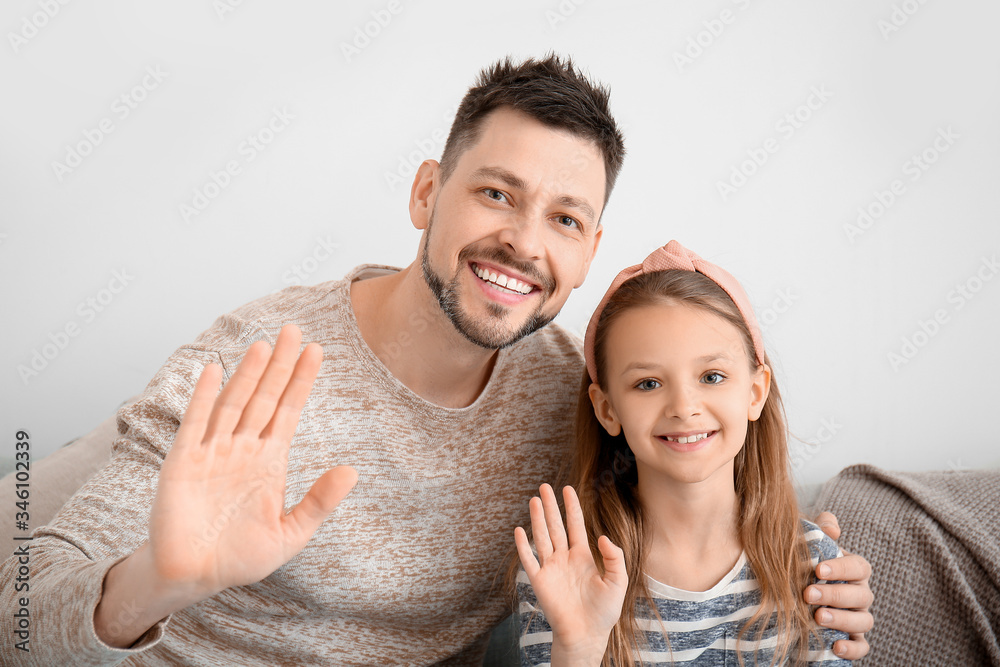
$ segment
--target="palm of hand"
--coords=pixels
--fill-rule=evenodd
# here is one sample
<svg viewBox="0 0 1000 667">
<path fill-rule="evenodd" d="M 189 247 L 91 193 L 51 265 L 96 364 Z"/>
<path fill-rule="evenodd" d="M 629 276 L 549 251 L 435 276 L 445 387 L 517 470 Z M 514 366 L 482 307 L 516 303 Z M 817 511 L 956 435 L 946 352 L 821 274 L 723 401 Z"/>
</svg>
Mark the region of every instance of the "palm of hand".
<svg viewBox="0 0 1000 667">
<path fill-rule="evenodd" d="M 622 551 L 604 536 L 597 543 L 604 560 L 605 574 L 601 575 L 588 544 L 582 511 L 575 493 L 571 487 L 564 488 L 568 534 L 564 531 L 561 517 L 552 488 L 544 484 L 540 491 L 541 499 L 533 498 L 530 504 L 533 534 L 538 557 L 532 552 L 524 530 L 517 528 L 515 537 L 521 562 L 553 633 L 553 637 L 566 645 L 585 645 L 597 640 L 603 645 L 620 616 L 628 582 Z"/>
<path fill-rule="evenodd" d="M 263 579 L 302 550 L 320 524 L 354 485 L 357 475 L 351 467 L 335 467 L 320 477 L 293 511 L 285 513 L 285 488 L 288 452 L 298 420 L 319 367 L 321 352 L 317 345 L 308 346 L 296 363 L 300 335 L 295 327 L 287 327 L 278 338 L 273 356 L 265 343 L 252 345 L 234 375 L 216 399 L 221 370 L 213 365 L 207 366 L 199 380 L 172 447 L 162 465 L 149 523 L 149 543 L 156 573 L 164 581 L 208 596 L 231 586 L 250 584 Z"/>
</svg>

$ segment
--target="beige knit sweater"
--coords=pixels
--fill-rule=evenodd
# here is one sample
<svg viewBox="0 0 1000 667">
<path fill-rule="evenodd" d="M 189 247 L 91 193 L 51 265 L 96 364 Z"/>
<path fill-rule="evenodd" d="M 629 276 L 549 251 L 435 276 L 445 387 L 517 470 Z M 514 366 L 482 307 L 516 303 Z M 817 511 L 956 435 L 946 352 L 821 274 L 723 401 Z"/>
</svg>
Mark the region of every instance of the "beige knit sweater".
<svg viewBox="0 0 1000 667">
<path fill-rule="evenodd" d="M 19 596 L 11 584 L 17 561 L 9 558 L 0 572 L 0 663 L 43 665 L 225 665 L 474 664 L 480 660 L 491 628 L 507 614 L 501 583 L 515 525 L 528 525 L 527 501 L 542 481 L 553 481 L 569 450 L 576 393 L 584 369 L 579 340 L 552 324 L 500 353 L 488 386 L 473 404 L 463 409 L 445 409 L 421 399 L 394 378 L 362 340 L 350 305 L 349 281 L 395 269 L 363 265 L 341 281 L 288 289 L 249 304 L 221 318 L 195 341 L 172 355 L 137 402 L 121 411 L 113 461 L 74 496 L 49 525 L 38 529 L 30 546 L 31 653 L 15 650 L 12 617 Z M 143 543 L 159 471 L 200 370 L 209 362 L 221 363 L 228 379 L 250 344 L 261 339 L 273 342 L 282 324 L 295 323 L 303 330 L 303 342 L 318 342 L 324 347 L 324 361 L 290 450 L 285 508 L 296 505 L 319 475 L 336 464 L 352 464 L 360 474 L 358 484 L 297 556 L 260 583 L 228 590 L 159 622 L 130 650 L 106 647 L 94 634 L 93 614 L 107 569 Z M 254 549 L 253 535 L 247 535 L 247 549 Z"/>
</svg>

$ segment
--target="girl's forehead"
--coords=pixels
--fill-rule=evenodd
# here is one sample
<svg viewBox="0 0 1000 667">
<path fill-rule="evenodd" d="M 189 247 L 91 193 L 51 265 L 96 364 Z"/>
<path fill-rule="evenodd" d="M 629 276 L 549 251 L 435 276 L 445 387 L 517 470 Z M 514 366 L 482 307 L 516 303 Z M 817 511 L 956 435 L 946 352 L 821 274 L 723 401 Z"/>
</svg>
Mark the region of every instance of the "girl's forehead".
<svg viewBox="0 0 1000 667">
<path fill-rule="evenodd" d="M 682 302 L 668 302 L 631 308 L 623 312 L 611 325 L 607 340 L 609 347 L 606 354 L 610 360 L 653 355 L 664 358 L 698 358 L 723 357 L 735 361 L 745 361 L 748 357 L 743 333 L 732 323 L 720 315 L 706 308 Z"/>
</svg>

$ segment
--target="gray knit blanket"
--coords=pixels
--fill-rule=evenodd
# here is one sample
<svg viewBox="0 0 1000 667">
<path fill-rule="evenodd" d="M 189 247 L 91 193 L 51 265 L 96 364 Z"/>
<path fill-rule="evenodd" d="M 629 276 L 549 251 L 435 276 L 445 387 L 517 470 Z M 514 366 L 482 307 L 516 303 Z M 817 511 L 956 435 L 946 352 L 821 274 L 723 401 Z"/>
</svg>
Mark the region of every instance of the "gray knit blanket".
<svg viewBox="0 0 1000 667">
<path fill-rule="evenodd" d="M 928 665 L 954 667 L 1000 665 L 1000 470 L 951 472 L 906 473 L 886 471 L 870 465 L 856 465 L 845 469 L 825 485 L 815 507 L 834 512 L 843 530 L 839 544 L 846 550 L 864 556 L 874 568 L 870 583 L 875 599 L 871 609 L 876 625 L 867 636 L 872 650 L 860 664 L 866 667 L 908 667 Z"/>
</svg>

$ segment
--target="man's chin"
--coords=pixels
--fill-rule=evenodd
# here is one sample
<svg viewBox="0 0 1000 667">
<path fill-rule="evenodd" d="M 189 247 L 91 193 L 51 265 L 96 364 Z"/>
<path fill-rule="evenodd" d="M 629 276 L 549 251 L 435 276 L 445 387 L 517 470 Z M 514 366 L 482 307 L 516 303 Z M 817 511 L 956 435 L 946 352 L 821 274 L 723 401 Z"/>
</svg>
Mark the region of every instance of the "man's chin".
<svg viewBox="0 0 1000 667">
<path fill-rule="evenodd" d="M 506 322 L 501 326 L 490 327 L 482 325 L 482 321 L 477 321 L 466 313 L 448 313 L 451 320 L 457 331 L 471 342 L 484 349 L 497 350 L 511 346 L 548 324 L 554 317 L 535 312 L 519 327 L 515 328 Z M 493 317 L 492 313 L 487 317 Z"/>
</svg>

